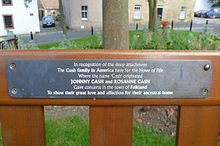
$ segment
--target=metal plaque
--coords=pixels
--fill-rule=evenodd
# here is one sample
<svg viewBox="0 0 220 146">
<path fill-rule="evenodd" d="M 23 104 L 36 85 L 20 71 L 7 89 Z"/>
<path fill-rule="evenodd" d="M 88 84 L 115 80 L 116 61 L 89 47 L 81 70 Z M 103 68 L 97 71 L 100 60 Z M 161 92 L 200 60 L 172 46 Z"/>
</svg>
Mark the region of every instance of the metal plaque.
<svg viewBox="0 0 220 146">
<path fill-rule="evenodd" d="M 125 60 L 15 60 L 7 64 L 8 93 L 11 97 L 18 98 L 203 98 L 207 97 L 211 94 L 212 76 L 212 62 L 207 60 L 130 60 Z"/>
</svg>

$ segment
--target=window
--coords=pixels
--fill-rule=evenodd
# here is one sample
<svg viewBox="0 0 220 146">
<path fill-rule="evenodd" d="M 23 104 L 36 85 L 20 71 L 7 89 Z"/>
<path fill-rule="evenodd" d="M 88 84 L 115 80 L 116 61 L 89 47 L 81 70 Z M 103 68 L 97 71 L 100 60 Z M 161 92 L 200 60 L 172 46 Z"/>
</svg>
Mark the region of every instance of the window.
<svg viewBox="0 0 220 146">
<path fill-rule="evenodd" d="M 141 5 L 135 5 L 134 10 L 134 19 L 141 19 Z"/>
<path fill-rule="evenodd" d="M 2 2 L 3 6 L 8 5 L 12 5 L 12 0 L 2 0 Z"/>
<path fill-rule="evenodd" d="M 186 16 L 186 7 L 184 6 L 182 6 L 180 10 L 180 12 L 179 19 L 184 20 Z"/>
<path fill-rule="evenodd" d="M 163 6 L 158 6 L 157 9 L 157 15 L 160 21 L 162 21 L 163 17 Z"/>
<path fill-rule="evenodd" d="M 11 15 L 3 15 L 3 19 L 5 27 L 5 29 L 13 29 L 14 27 L 13 20 L 13 16 Z"/>
<path fill-rule="evenodd" d="M 88 6 L 81 6 L 81 11 L 82 13 L 81 20 L 88 20 Z"/>
</svg>

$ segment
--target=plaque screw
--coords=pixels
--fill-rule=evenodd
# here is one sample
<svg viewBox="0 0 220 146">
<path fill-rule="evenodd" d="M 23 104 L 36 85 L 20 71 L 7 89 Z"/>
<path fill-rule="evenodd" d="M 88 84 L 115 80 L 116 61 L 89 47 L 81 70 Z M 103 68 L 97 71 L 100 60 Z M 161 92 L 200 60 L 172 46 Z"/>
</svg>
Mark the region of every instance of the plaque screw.
<svg viewBox="0 0 220 146">
<path fill-rule="evenodd" d="M 202 95 L 205 95 L 203 96 L 208 95 L 209 90 L 206 88 L 202 90 Z"/>
<path fill-rule="evenodd" d="M 16 88 L 12 88 L 11 91 L 11 93 L 15 95 L 16 93 L 17 95 L 17 89 Z"/>
<path fill-rule="evenodd" d="M 208 64 L 207 63 L 204 67 L 204 70 L 207 71 L 210 69 L 210 65 Z"/>
<path fill-rule="evenodd" d="M 15 63 L 11 63 L 10 65 L 10 69 L 14 70 L 16 68 L 16 64 Z"/>
</svg>

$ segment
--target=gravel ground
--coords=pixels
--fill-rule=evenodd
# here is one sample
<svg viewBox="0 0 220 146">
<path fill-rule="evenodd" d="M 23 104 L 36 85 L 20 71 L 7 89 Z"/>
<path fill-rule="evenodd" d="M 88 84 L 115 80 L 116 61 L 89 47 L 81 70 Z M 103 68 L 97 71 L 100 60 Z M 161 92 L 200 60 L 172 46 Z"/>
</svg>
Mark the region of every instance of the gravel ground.
<svg viewBox="0 0 220 146">
<path fill-rule="evenodd" d="M 57 117 L 63 117 L 70 116 L 79 115 L 85 118 L 88 118 L 89 116 L 89 107 L 87 106 L 46 106 L 44 107 L 45 113 L 46 116 Z"/>
<path fill-rule="evenodd" d="M 175 136 L 176 134 L 177 115 L 177 107 L 169 106 L 146 106 L 144 107 L 135 107 L 134 110 L 134 120 L 141 125 L 152 129 L 156 132 L 159 133 L 163 133 L 168 135 Z"/>
</svg>

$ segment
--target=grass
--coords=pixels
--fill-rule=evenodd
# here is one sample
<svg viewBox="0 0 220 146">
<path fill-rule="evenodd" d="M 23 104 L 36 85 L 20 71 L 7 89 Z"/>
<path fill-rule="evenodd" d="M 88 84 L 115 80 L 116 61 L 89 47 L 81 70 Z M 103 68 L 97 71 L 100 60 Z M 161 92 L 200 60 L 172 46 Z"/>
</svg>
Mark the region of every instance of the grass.
<svg viewBox="0 0 220 146">
<path fill-rule="evenodd" d="M 94 35 L 93 36 L 89 36 L 83 37 L 79 39 L 75 39 L 65 40 L 63 41 L 68 41 L 65 43 L 69 44 L 66 46 L 69 47 L 69 49 L 98 49 L 102 48 L 102 43 L 99 37 Z M 59 42 L 55 42 L 43 44 L 36 46 L 40 49 L 61 49 L 65 47 L 65 46 L 62 46 L 67 44 L 62 44 L 63 42 L 61 41 Z"/>
<path fill-rule="evenodd" d="M 75 117 L 59 118 L 46 118 L 46 132 L 47 146 L 89 146 L 89 124 L 87 120 L 85 120 L 78 116 L 73 116 Z"/>
<path fill-rule="evenodd" d="M 175 139 L 166 135 L 162 134 L 158 134 L 153 132 L 152 130 L 145 128 L 142 127 L 137 124 L 135 124 L 133 128 L 133 146 L 175 146 Z"/>
<path fill-rule="evenodd" d="M 63 119 L 51 118 L 46 118 L 46 127 L 47 145 L 50 146 L 61 146 L 59 145 L 66 146 L 70 146 L 68 145 L 75 146 L 89 146 L 89 121 L 85 120 L 78 116 L 73 116 L 75 117 L 68 117 Z M 133 130 L 134 130 L 133 135 L 133 146 L 172 146 L 176 145 L 174 139 L 168 136 L 160 134 L 157 134 L 148 129 L 140 127 L 139 125 L 135 124 Z"/>
<path fill-rule="evenodd" d="M 60 42 L 54 42 L 50 43 L 46 43 L 41 45 L 38 45 L 39 49 L 45 49 L 54 48 L 52 47 L 58 48 Z"/>
</svg>

